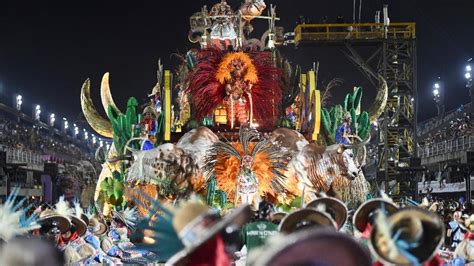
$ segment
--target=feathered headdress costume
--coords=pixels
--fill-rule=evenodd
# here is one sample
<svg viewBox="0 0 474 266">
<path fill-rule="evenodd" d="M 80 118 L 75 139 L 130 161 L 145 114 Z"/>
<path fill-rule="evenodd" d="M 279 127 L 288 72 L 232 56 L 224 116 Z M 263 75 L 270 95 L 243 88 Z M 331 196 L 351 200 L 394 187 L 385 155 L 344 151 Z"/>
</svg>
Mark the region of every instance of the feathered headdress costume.
<svg viewBox="0 0 474 266">
<path fill-rule="evenodd" d="M 214 110 L 223 102 L 226 95 L 225 84 L 231 79 L 232 63 L 235 59 L 239 61 L 244 65 L 245 73 L 243 77 L 244 81 L 252 84 L 251 93 L 253 104 L 253 115 L 260 127 L 270 127 L 274 125 L 278 116 L 278 105 L 281 99 L 282 90 L 280 86 L 281 74 L 277 67 L 274 65 L 271 52 L 229 52 L 213 49 L 209 49 L 196 52 L 197 65 L 190 74 L 188 92 L 192 94 L 192 98 L 193 110 L 198 120 L 213 113 Z"/>
<path fill-rule="evenodd" d="M 216 179 L 218 187 L 226 193 L 231 199 L 235 196 L 236 184 L 238 177 L 244 168 L 248 168 L 256 177 L 258 184 L 258 194 L 263 196 L 267 194 L 275 198 L 284 190 L 279 184 L 286 178 L 284 174 L 288 162 L 290 158 L 290 153 L 285 149 L 267 139 L 260 139 L 260 133 L 253 129 L 241 128 L 239 134 L 239 142 L 229 143 L 219 141 L 215 143 L 206 156 L 205 177 L 209 182 L 212 178 Z"/>
</svg>

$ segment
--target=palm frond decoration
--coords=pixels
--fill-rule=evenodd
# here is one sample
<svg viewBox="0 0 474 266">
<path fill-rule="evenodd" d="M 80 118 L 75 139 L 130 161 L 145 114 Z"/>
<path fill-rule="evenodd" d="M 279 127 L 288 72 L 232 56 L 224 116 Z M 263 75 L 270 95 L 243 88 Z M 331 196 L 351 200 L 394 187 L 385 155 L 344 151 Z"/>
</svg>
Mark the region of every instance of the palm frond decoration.
<svg viewBox="0 0 474 266">
<path fill-rule="evenodd" d="M 336 87 L 340 86 L 343 82 L 343 80 L 338 78 L 333 78 L 326 86 L 324 92 L 321 99 L 321 106 L 324 107 L 329 103 L 329 99 L 332 97 L 331 90 L 332 90 Z"/>
</svg>

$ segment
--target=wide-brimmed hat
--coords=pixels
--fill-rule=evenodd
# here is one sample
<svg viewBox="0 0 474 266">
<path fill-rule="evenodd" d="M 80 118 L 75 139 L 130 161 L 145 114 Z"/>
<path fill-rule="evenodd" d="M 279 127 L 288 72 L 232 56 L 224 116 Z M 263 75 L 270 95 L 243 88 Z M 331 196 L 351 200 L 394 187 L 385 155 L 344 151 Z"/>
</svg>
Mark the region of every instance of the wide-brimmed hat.
<svg viewBox="0 0 474 266">
<path fill-rule="evenodd" d="M 353 218 L 353 223 L 358 231 L 363 232 L 369 222 L 371 216 L 375 215 L 375 211 L 376 212 L 382 209 L 385 210 L 386 215 L 388 216 L 392 214 L 398 210 L 398 207 L 392 202 L 388 200 L 381 198 L 376 198 L 367 201 L 362 204 L 355 212 Z"/>
<path fill-rule="evenodd" d="M 71 208 L 70 203 L 66 201 L 64 196 L 61 196 L 58 201 L 55 205 L 55 211 L 56 213 L 66 217 L 71 221 L 72 225 L 74 225 L 76 231 L 79 236 L 83 236 L 87 231 L 87 224 L 80 217 L 83 212 L 82 211 L 78 202 L 75 202 L 75 209 Z"/>
<path fill-rule="evenodd" d="M 284 212 L 276 212 L 271 215 L 271 222 L 276 224 L 280 224 L 283 219 L 288 213 Z"/>
<path fill-rule="evenodd" d="M 280 222 L 279 227 L 280 232 L 289 234 L 299 230 L 304 229 L 316 227 L 328 227 L 334 229 L 338 228 L 336 222 L 326 213 L 317 210 L 312 208 L 305 208 L 293 212 L 289 214 Z"/>
<path fill-rule="evenodd" d="M 381 220 L 377 219 L 372 230 L 369 241 L 369 246 L 371 250 L 383 263 L 399 265 L 408 265 L 416 263 L 421 264 L 431 259 L 436 253 L 444 241 L 445 231 L 444 223 L 437 214 L 418 207 L 407 207 L 397 211 L 386 219 Z"/>
<path fill-rule="evenodd" d="M 137 220 L 137 213 L 136 208 L 128 208 L 128 207 L 124 210 L 119 212 L 114 210 L 112 212 L 113 218 L 119 221 L 127 227 L 134 231 Z"/>
<path fill-rule="evenodd" d="M 80 236 L 84 236 L 87 231 L 87 225 L 84 220 L 76 216 L 72 215 L 70 216 L 69 216 L 71 220 L 71 223 L 75 226 L 77 234 Z"/>
<path fill-rule="evenodd" d="M 250 265 L 270 265 L 274 266 L 287 265 L 323 265 L 368 266 L 372 264 L 370 256 L 367 250 L 351 237 L 345 234 L 336 231 L 321 228 L 312 230 L 299 232 L 286 236 L 279 241 L 275 241 L 268 245 L 254 261 L 250 262 Z"/>
<path fill-rule="evenodd" d="M 88 225 L 90 223 L 90 219 L 89 218 L 86 214 L 82 213 L 80 216 L 81 219 Z"/>
<path fill-rule="evenodd" d="M 103 235 L 108 231 L 108 226 L 105 224 L 101 222 L 96 218 L 91 218 L 89 223 L 89 227 L 90 229 L 93 234 L 98 236 Z"/>
<path fill-rule="evenodd" d="M 172 265 L 186 265 L 187 258 L 200 247 L 227 227 L 232 226 L 236 228 L 239 228 L 245 224 L 252 216 L 252 212 L 249 205 L 245 205 L 233 210 L 221 218 L 216 211 L 202 207 L 202 204 L 193 202 L 188 202 L 175 213 L 175 219 L 173 220 L 173 224 L 185 248 L 174 255 L 167 261 L 167 264 Z"/>
<path fill-rule="evenodd" d="M 346 222 L 348 217 L 348 210 L 345 204 L 341 201 L 335 198 L 331 197 L 323 197 L 314 200 L 307 204 L 306 208 L 313 208 L 318 209 L 323 208 L 324 212 L 328 213 L 331 217 L 336 222 L 338 230 L 342 228 Z"/>
<path fill-rule="evenodd" d="M 70 229 L 71 225 L 71 221 L 65 216 L 56 213 L 54 210 L 50 209 L 45 209 L 47 210 L 42 211 L 39 216 L 38 223 L 42 226 L 48 225 L 52 225 L 57 226 L 61 233 L 65 233 L 66 232 Z"/>
</svg>

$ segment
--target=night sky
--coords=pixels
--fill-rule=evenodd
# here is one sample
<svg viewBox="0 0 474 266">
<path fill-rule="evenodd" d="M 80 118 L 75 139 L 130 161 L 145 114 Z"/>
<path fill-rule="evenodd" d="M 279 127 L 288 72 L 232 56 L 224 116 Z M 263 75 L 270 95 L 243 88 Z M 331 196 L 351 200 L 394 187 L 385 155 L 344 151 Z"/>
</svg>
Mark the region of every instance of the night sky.
<svg viewBox="0 0 474 266">
<path fill-rule="evenodd" d="M 41 104 L 44 122 L 48 113 L 53 112 L 74 121 L 80 114 L 80 87 L 86 78 L 91 78 L 93 98 L 97 107 L 101 106 L 98 95 L 101 77 L 107 71 L 111 73 L 110 80 L 112 92 L 117 103 L 123 107 L 128 97 L 134 96 L 143 101 L 156 82 L 156 59 L 161 58 L 166 68 L 174 69 L 178 60 L 169 56 L 177 51 L 183 53 L 195 45 L 188 43 L 189 17 L 206 3 L 209 7 L 218 1 L 193 0 L 189 1 L 127 1 L 123 3 L 116 1 L 7 1 L 0 3 L 0 102 L 12 104 L 12 94 L 21 93 L 24 97 L 24 106 L 29 109 L 34 104 Z M 445 83 L 447 109 L 452 109 L 469 101 L 463 73 L 466 60 L 474 56 L 474 0 L 433 0 L 429 1 L 395 0 L 389 2 L 389 15 L 392 22 L 406 22 L 415 21 L 417 25 L 419 113 L 419 118 L 423 120 L 435 114 L 435 107 L 432 101 L 432 86 L 439 75 Z M 282 49 L 292 62 L 300 64 L 307 70 L 314 61 L 320 61 L 320 82 L 326 82 L 335 77 L 344 79 L 345 83 L 338 91 L 333 101 L 338 102 L 355 84 L 365 87 L 364 105 L 370 104 L 375 90 L 337 48 L 307 48 L 296 50 L 290 47 Z M 311 0 L 267 0 L 267 5 L 276 3 L 278 16 L 282 19 L 278 24 L 290 32 L 295 25 L 297 15 L 303 14 L 316 22 L 326 14 L 333 23 L 338 14 L 343 14 L 347 21 L 352 19 L 352 0 L 319 1 Z M 372 22 L 375 11 L 382 9 L 382 4 L 388 1 L 372 0 L 363 0 L 362 21 Z M 230 0 L 230 4 L 236 8 L 240 1 Z"/>
</svg>

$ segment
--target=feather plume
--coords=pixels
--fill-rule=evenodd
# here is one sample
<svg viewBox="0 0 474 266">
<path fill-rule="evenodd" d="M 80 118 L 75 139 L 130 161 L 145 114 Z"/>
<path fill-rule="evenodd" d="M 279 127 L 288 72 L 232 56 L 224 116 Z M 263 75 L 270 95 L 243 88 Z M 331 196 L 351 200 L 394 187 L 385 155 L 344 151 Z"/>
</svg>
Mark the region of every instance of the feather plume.
<svg viewBox="0 0 474 266">
<path fill-rule="evenodd" d="M 163 262 L 168 260 L 172 256 L 185 247 L 179 237 L 173 225 L 174 214 L 158 201 L 139 191 L 135 192 L 140 195 L 142 199 L 146 200 L 147 203 L 142 202 L 142 200 L 135 198 L 135 202 L 140 206 L 145 206 L 151 203 L 150 214 L 151 214 L 138 223 L 136 233 L 139 237 L 143 236 L 144 230 L 151 231 L 151 237 L 155 242 L 152 244 L 137 244 L 136 247 L 145 249 L 150 251 L 157 255 L 159 259 L 157 260 Z"/>
<path fill-rule="evenodd" d="M 93 218 L 95 216 L 94 211 L 94 207 L 93 205 L 89 205 L 87 209 L 86 209 L 84 213 L 87 217 L 89 219 Z"/>
<path fill-rule="evenodd" d="M 77 217 L 81 217 L 82 214 L 84 214 L 84 211 L 80 204 L 78 200 L 76 200 L 73 202 L 74 208 L 74 215 Z"/>
<path fill-rule="evenodd" d="M 132 228 L 135 227 L 137 220 L 137 211 L 136 207 L 131 208 L 127 207 L 123 212 L 123 216 L 126 223 L 128 227 Z"/>
<path fill-rule="evenodd" d="M 205 116 L 210 115 L 223 101 L 226 96 L 225 88 L 225 84 L 221 82 L 218 77 L 222 77 L 224 81 L 227 79 L 224 74 L 220 75 L 218 73 L 219 66 L 227 55 L 225 52 L 214 49 L 208 49 L 197 52 L 197 64 L 195 68 L 189 75 L 189 85 L 186 92 L 192 94 L 192 102 L 197 119 L 200 120 Z M 254 52 L 243 54 L 250 58 L 251 64 L 255 69 L 256 78 L 251 75 L 245 77 L 245 79 L 254 82 L 251 92 L 253 101 L 254 111 L 253 109 L 254 117 L 260 128 L 267 128 L 273 126 L 279 116 L 279 104 L 282 96 L 282 92 L 280 83 L 281 75 L 281 71 L 274 66 L 271 52 Z"/>
<path fill-rule="evenodd" d="M 1 239 L 7 242 L 12 238 L 18 235 L 23 235 L 33 230 L 41 228 L 36 222 L 38 218 L 38 214 L 34 214 L 30 217 L 26 217 L 26 212 L 31 209 L 31 205 L 26 208 L 21 208 L 25 200 L 24 199 L 15 204 L 15 202 L 19 192 L 19 188 L 14 188 L 4 204 L 0 206 L 0 239 Z"/>
<path fill-rule="evenodd" d="M 65 200 L 64 196 L 60 196 L 59 200 L 55 205 L 55 211 L 60 215 L 67 217 L 74 215 L 74 210 L 71 208 L 70 207 L 69 202 L 65 201 Z"/>
</svg>

